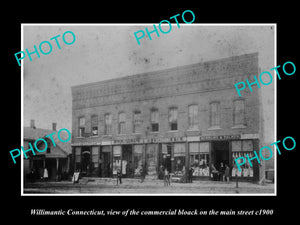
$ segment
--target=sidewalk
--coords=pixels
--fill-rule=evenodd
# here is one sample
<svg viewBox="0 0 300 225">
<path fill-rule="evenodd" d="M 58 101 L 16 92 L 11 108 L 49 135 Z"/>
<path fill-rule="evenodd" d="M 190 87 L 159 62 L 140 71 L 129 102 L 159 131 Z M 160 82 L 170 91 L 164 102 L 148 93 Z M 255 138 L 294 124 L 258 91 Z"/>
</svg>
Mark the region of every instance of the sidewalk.
<svg viewBox="0 0 300 225">
<path fill-rule="evenodd" d="M 79 180 L 79 183 L 74 184 L 70 181 L 52 182 L 54 181 L 44 182 L 25 183 L 24 188 L 24 193 L 44 193 L 67 194 L 86 194 L 90 193 L 95 194 L 270 194 L 274 193 L 274 184 L 270 183 L 263 185 L 256 184 L 249 182 L 238 182 L 238 189 L 234 180 L 229 183 L 213 181 L 201 181 L 197 180 L 192 183 L 173 183 L 169 186 L 164 186 L 164 181 L 156 179 L 145 179 L 142 184 L 139 179 L 126 178 L 122 179 L 122 184 L 116 185 L 116 178 L 91 178 L 85 177 Z"/>
</svg>

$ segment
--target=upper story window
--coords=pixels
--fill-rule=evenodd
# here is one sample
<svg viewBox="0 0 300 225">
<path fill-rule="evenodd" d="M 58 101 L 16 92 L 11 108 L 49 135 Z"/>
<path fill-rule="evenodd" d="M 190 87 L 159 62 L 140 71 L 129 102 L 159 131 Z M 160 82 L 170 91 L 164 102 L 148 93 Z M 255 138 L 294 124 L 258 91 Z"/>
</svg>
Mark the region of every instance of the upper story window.
<svg viewBox="0 0 300 225">
<path fill-rule="evenodd" d="M 188 106 L 188 128 L 192 130 L 194 130 L 198 129 L 198 105 L 195 104 L 193 105 Z"/>
<path fill-rule="evenodd" d="M 110 135 L 112 131 L 112 115 L 109 113 L 108 113 L 104 115 L 104 134 L 106 135 Z"/>
<path fill-rule="evenodd" d="M 239 99 L 234 101 L 234 110 L 233 117 L 234 125 L 240 125 L 244 126 L 245 124 L 245 104 L 243 99 Z"/>
<path fill-rule="evenodd" d="M 178 130 L 178 111 L 177 107 L 173 107 L 169 109 L 169 130 L 172 131 Z"/>
<path fill-rule="evenodd" d="M 210 103 L 210 126 L 213 127 L 219 127 L 220 125 L 220 103 L 218 102 L 214 102 Z"/>
<path fill-rule="evenodd" d="M 151 110 L 150 118 L 151 128 L 151 132 L 158 132 L 159 130 L 159 113 L 158 109 L 154 108 L 152 109 Z"/>
<path fill-rule="evenodd" d="M 81 117 L 80 116 L 79 121 L 78 125 L 79 123 L 78 130 L 78 137 L 83 137 L 85 132 L 85 126 L 86 124 L 85 117 Z"/>
<path fill-rule="evenodd" d="M 137 111 L 139 110 L 135 111 L 134 110 L 133 117 L 133 133 L 141 133 L 141 127 L 142 123 L 141 116 L 141 111 Z"/>
<path fill-rule="evenodd" d="M 123 112 L 120 112 L 118 116 L 118 133 L 120 134 L 124 134 L 125 132 L 126 116 L 127 115 Z"/>
<path fill-rule="evenodd" d="M 93 115 L 91 118 L 92 135 L 93 136 L 98 136 L 98 117 L 97 115 Z"/>
</svg>

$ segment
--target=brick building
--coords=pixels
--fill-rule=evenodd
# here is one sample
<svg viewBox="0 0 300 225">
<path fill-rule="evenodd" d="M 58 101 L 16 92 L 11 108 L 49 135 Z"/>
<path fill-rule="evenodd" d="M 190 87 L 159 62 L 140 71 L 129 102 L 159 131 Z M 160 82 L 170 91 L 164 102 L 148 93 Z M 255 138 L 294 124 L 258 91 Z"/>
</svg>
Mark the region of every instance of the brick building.
<svg viewBox="0 0 300 225">
<path fill-rule="evenodd" d="M 261 101 L 259 91 L 252 86 L 255 91 L 243 90 L 243 96 L 239 97 L 234 87 L 235 83 L 248 79 L 253 81 L 253 75 L 258 75 L 258 53 L 251 53 L 212 61 L 135 75 L 72 87 L 72 140 L 73 168 L 81 170 L 83 174 L 87 174 L 103 177 L 115 176 L 119 167 L 124 177 L 139 177 L 140 169 L 144 168 L 148 176 L 158 177 L 161 167 L 167 168 L 173 175 L 180 177 L 187 168 L 194 167 L 193 175 L 197 178 L 211 179 L 211 164 L 220 169 L 221 162 L 229 165 L 231 175 L 256 181 L 260 179 L 262 175 L 261 167 L 256 160 L 252 161 L 254 167 L 245 164 L 242 172 L 238 172 L 235 165 L 234 158 L 247 155 L 254 156 L 253 151 L 259 150 L 261 133 Z"/>
</svg>

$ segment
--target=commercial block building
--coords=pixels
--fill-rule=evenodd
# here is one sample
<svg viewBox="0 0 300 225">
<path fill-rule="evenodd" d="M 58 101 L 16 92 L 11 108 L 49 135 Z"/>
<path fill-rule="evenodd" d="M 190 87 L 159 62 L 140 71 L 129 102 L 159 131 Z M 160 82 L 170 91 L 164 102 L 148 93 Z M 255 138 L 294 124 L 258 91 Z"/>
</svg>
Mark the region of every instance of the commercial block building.
<svg viewBox="0 0 300 225">
<path fill-rule="evenodd" d="M 221 163 L 228 164 L 230 168 L 230 174 L 244 179 L 259 180 L 262 172 L 261 167 L 254 159 L 252 168 L 247 161 L 241 173 L 237 170 L 234 159 L 243 156 L 254 157 L 253 151 L 258 151 L 260 146 L 261 128 L 261 103 L 259 90 L 252 91 L 243 90 L 243 96 L 239 97 L 233 84 L 248 79 L 253 81 L 253 76 L 258 74 L 258 53 L 251 53 L 207 62 L 140 74 L 98 82 L 80 85 L 72 87 L 72 142 L 73 166 L 74 170 L 81 170 L 83 175 L 87 174 L 103 177 L 113 177 L 119 168 L 124 177 L 135 177 L 140 175 L 141 168 L 145 168 L 147 176 L 159 177 L 161 168 L 166 168 L 175 176 L 181 177 L 189 167 L 194 167 L 193 177 L 211 180 L 212 164 L 219 170 Z"/>
</svg>

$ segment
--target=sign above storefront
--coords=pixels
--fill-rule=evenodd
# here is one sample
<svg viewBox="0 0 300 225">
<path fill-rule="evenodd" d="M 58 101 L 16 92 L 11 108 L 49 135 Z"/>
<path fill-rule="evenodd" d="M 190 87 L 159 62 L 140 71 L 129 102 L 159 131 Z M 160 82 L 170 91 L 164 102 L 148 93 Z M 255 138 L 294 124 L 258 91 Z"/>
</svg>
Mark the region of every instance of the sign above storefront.
<svg viewBox="0 0 300 225">
<path fill-rule="evenodd" d="M 176 137 L 156 138 L 148 138 L 144 139 L 140 138 L 136 138 L 116 139 L 111 141 L 93 142 L 89 142 L 73 143 L 70 145 L 75 146 L 83 146 L 108 145 L 112 145 L 133 144 L 138 144 L 157 143 L 161 143 L 180 142 L 184 142 L 189 141 L 187 142 L 204 141 L 224 140 L 228 140 L 241 139 L 241 135 L 221 135 L 217 136 L 203 136 L 183 137 Z"/>
<path fill-rule="evenodd" d="M 241 135 L 221 135 L 217 136 L 202 136 L 198 137 L 200 138 L 200 141 L 213 140 L 225 140 L 240 139 L 241 137 Z"/>
</svg>

